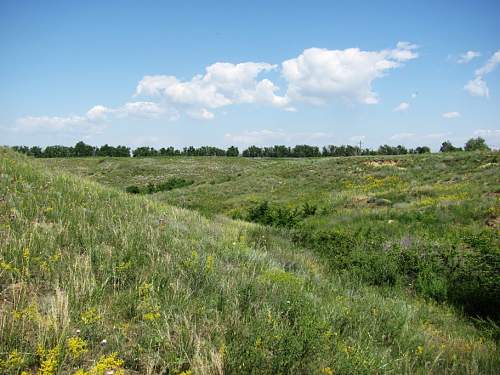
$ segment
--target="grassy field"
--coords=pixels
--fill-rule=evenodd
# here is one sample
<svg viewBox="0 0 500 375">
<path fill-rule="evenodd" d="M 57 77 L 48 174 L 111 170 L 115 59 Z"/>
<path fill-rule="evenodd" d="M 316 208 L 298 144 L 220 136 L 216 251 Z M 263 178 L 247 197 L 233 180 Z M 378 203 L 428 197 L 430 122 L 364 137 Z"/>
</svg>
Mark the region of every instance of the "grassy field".
<svg viewBox="0 0 500 375">
<path fill-rule="evenodd" d="M 494 324 L 476 324 L 470 315 L 494 317 L 498 294 L 498 153 L 466 153 L 388 158 L 359 158 L 276 160 L 231 158 L 65 159 L 34 160 L 0 148 L 0 370 L 7 374 L 106 374 L 217 374 L 228 373 L 357 374 L 500 373 L 500 363 Z M 127 186 L 155 186 L 174 177 L 194 181 L 190 185 L 151 194 L 127 194 Z"/>
<path fill-rule="evenodd" d="M 219 214 L 229 217 L 257 222 L 278 228 L 283 236 L 300 245 L 317 251 L 334 271 L 347 270 L 372 285 L 386 285 L 402 287 L 440 302 L 447 301 L 474 316 L 500 318 L 499 198 L 500 188 L 499 153 L 461 153 L 414 155 L 391 157 L 368 157 L 297 159 L 266 159 L 195 157 L 123 159 L 117 158 L 46 159 L 44 163 L 56 169 L 63 169 L 122 190 L 132 185 L 142 188 L 174 179 L 185 179 L 194 183 L 186 187 L 147 195 L 150 199 L 198 211 L 209 217 Z"/>
</svg>

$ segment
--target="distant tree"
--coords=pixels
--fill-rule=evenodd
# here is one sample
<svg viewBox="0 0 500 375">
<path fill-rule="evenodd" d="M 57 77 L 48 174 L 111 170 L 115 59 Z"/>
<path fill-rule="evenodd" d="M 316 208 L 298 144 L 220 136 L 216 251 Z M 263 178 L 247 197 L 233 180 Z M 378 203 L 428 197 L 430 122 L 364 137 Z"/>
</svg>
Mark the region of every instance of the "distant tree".
<svg viewBox="0 0 500 375">
<path fill-rule="evenodd" d="M 242 156 L 245 157 L 262 157 L 263 155 L 263 150 L 260 148 L 256 146 L 250 146 L 250 147 L 243 151 Z"/>
<path fill-rule="evenodd" d="M 30 154 L 35 157 L 38 158 L 42 157 L 43 153 L 42 148 L 38 146 L 34 146 L 30 148 Z"/>
<path fill-rule="evenodd" d="M 25 146 L 13 146 L 11 147 L 14 151 L 28 155 L 30 155 L 30 151 L 29 147 Z"/>
<path fill-rule="evenodd" d="M 47 158 L 60 157 L 71 157 L 75 155 L 75 153 L 73 147 L 69 147 L 60 145 L 55 145 L 53 146 L 48 146 L 44 149 L 43 153 L 43 157 Z"/>
<path fill-rule="evenodd" d="M 231 157 L 235 157 L 239 156 L 239 152 L 238 148 L 234 146 L 230 146 L 227 150 L 226 152 L 226 156 Z"/>
<path fill-rule="evenodd" d="M 155 149 L 153 147 L 149 147 L 145 146 L 144 147 L 140 147 L 133 150 L 133 157 L 143 157 L 158 156 L 159 154 L 159 152 Z"/>
<path fill-rule="evenodd" d="M 443 142 L 440 148 L 440 152 L 447 152 L 460 151 L 461 149 L 454 146 L 452 144 L 448 139 L 447 141 Z"/>
<path fill-rule="evenodd" d="M 317 157 L 321 156 L 321 154 L 319 148 L 315 146 L 303 145 L 296 145 L 291 151 L 291 156 L 296 157 Z"/>
<path fill-rule="evenodd" d="M 485 141 L 482 137 L 478 137 L 476 138 L 472 138 L 467 141 L 464 147 L 465 151 L 489 151 L 490 149 L 485 142 Z"/>
<path fill-rule="evenodd" d="M 181 151 L 174 148 L 175 147 L 170 146 L 166 148 L 161 148 L 159 151 L 161 156 L 177 156 L 181 154 Z"/>
<path fill-rule="evenodd" d="M 84 157 L 93 156 L 94 154 L 94 147 L 86 144 L 83 141 L 79 141 L 74 147 L 74 156 L 79 157 Z"/>
<path fill-rule="evenodd" d="M 96 147 L 96 155 L 99 156 L 121 157 L 130 157 L 130 149 L 129 147 L 118 145 L 120 146 L 114 147 L 107 144 L 106 144 L 97 149 Z"/>
<path fill-rule="evenodd" d="M 419 154 L 430 153 L 431 151 L 429 147 L 427 146 L 419 146 L 414 150 L 415 152 L 413 153 Z"/>
<path fill-rule="evenodd" d="M 196 149 L 192 146 L 188 146 L 190 147 L 184 147 L 182 153 L 183 155 L 188 156 L 195 156 L 196 152 Z"/>
</svg>

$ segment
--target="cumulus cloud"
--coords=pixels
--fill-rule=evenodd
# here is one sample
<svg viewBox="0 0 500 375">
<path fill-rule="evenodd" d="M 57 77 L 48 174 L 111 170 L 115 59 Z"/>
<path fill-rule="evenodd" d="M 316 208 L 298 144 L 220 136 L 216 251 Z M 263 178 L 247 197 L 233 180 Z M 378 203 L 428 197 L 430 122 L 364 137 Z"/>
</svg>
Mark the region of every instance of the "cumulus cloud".
<svg viewBox="0 0 500 375">
<path fill-rule="evenodd" d="M 454 111 L 452 112 L 447 112 L 442 114 L 443 119 L 444 118 L 451 119 L 460 117 L 462 115 L 458 112 Z"/>
<path fill-rule="evenodd" d="M 336 99 L 345 99 L 372 105 L 379 101 L 377 93 L 372 90 L 373 81 L 382 77 L 392 70 L 400 67 L 406 62 L 418 57 L 416 45 L 408 42 L 398 42 L 395 48 L 375 51 L 364 51 L 358 48 L 335 50 L 316 48 L 306 49 L 297 57 L 284 61 L 280 65 L 263 62 L 248 62 L 238 63 L 218 62 L 206 67 L 204 73 L 194 75 L 191 79 L 183 80 L 171 75 L 146 75 L 137 84 L 133 101 L 128 102 L 119 107 L 112 108 L 101 105 L 95 105 L 84 114 L 64 117 L 26 117 L 16 120 L 16 128 L 23 130 L 65 131 L 74 129 L 94 131 L 105 128 L 107 122 L 119 118 L 159 118 L 176 121 L 182 114 L 199 120 L 210 120 L 214 118 L 218 109 L 231 105 L 242 104 L 263 104 L 291 112 L 296 112 L 295 104 L 302 102 L 306 103 L 323 104 Z M 279 87 L 272 81 L 263 76 L 273 71 L 279 71 L 286 82 L 286 87 L 281 95 Z"/>
<path fill-rule="evenodd" d="M 287 108 L 288 102 L 287 98 L 276 94 L 279 89 L 275 84 L 268 79 L 259 80 L 258 76 L 266 72 L 276 69 L 276 65 L 265 63 L 248 62 L 236 64 L 219 62 L 208 66 L 203 75 L 196 75 L 188 81 L 182 81 L 174 76 L 159 75 L 155 76 L 145 76 L 137 86 L 135 95 L 159 97 L 171 105 L 182 108 L 186 114 L 192 117 L 202 119 L 211 119 L 215 115 L 208 109 L 215 109 L 233 104 L 252 103 L 262 103 L 277 107 Z"/>
<path fill-rule="evenodd" d="M 264 130 L 250 131 L 242 131 L 244 132 L 234 134 L 228 133 L 224 136 L 227 143 L 243 145 L 272 145 L 281 143 L 288 144 L 309 143 L 313 144 L 318 143 L 322 144 L 332 139 L 333 135 L 329 133 L 319 132 L 310 132 L 312 133 L 302 132 L 290 133 L 280 129 L 278 130 L 274 130 L 262 129 Z"/>
<path fill-rule="evenodd" d="M 403 62 L 419 57 L 416 52 L 417 46 L 406 42 L 399 42 L 395 49 L 390 49 L 378 51 L 364 51 L 357 48 L 351 48 L 343 50 L 331 50 L 320 48 L 312 48 L 304 50 L 298 57 L 284 61 L 282 65 L 282 74 L 288 83 L 287 96 L 291 101 L 304 101 L 316 104 L 322 104 L 334 98 L 343 98 L 369 104 L 378 103 L 378 95 L 372 89 L 372 82 L 376 79 L 381 77 L 390 70 L 400 67 Z"/>
<path fill-rule="evenodd" d="M 473 59 L 481 56 L 481 53 L 480 53 L 476 51 L 472 51 L 470 50 L 460 55 L 459 59 L 457 61 L 458 63 L 463 64 L 469 63 Z"/>
<path fill-rule="evenodd" d="M 489 58 L 485 65 L 475 71 L 475 78 L 469 81 L 464 87 L 464 89 L 474 96 L 485 97 L 489 97 L 489 89 L 486 82 L 483 78 L 486 75 L 492 72 L 500 63 L 500 51 L 497 51 Z"/>
<path fill-rule="evenodd" d="M 469 81 L 464 87 L 465 90 L 469 92 L 470 95 L 474 96 L 485 97 L 489 97 L 489 89 L 486 83 L 481 76 L 479 76 L 474 79 Z"/>
<path fill-rule="evenodd" d="M 398 112 L 407 111 L 409 109 L 410 105 L 408 102 L 402 102 L 397 106 L 395 107 L 393 111 Z"/>
</svg>

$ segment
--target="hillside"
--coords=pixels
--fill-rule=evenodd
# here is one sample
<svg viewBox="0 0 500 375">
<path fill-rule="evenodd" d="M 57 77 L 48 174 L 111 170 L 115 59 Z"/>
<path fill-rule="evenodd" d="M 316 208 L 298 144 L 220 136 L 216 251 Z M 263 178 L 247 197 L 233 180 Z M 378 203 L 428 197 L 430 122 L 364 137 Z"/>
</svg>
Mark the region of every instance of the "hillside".
<svg viewBox="0 0 500 375">
<path fill-rule="evenodd" d="M 465 214 L 461 222 L 428 222 L 422 231 L 435 226 L 429 237 L 430 242 L 453 225 L 479 231 L 478 238 L 489 248 L 497 211 L 489 212 L 493 224 L 480 221 L 496 203 L 497 154 L 439 157 L 430 160 L 403 158 L 395 164 L 401 179 L 383 177 L 387 167 L 372 166 L 378 177 L 371 184 L 358 168 L 369 159 L 284 161 L 211 159 L 143 159 L 139 160 L 85 159 L 36 161 L 0 148 L 0 356 L 2 373 L 83 374 L 126 373 L 149 374 L 332 373 L 499 373 L 500 365 L 496 342 L 453 308 L 425 299 L 397 285 L 365 281 L 364 274 L 324 262 L 325 253 L 303 249 L 310 238 L 291 241 L 279 230 L 299 230 L 306 225 L 334 225 L 334 211 L 325 211 L 324 217 L 314 214 L 290 228 L 257 225 L 213 215 L 245 216 L 248 209 L 268 196 L 278 204 L 312 204 L 352 213 L 354 226 L 373 216 L 381 218 L 378 228 L 388 227 L 386 217 L 401 197 L 387 186 L 400 188 L 411 177 L 409 164 L 418 163 L 424 184 L 416 187 L 418 204 L 458 216 Z M 133 195 L 120 191 L 131 184 L 137 185 L 174 176 L 194 179 L 193 186 L 147 195 Z M 400 215 L 391 236 L 415 225 Z M 434 171 L 423 168 L 436 162 L 443 180 L 457 176 L 455 182 L 434 181 Z M 470 198 L 470 205 L 442 204 Z M 371 195 L 384 200 L 380 205 L 367 202 Z M 167 203 L 198 209 L 206 216 Z M 362 206 L 360 216 L 352 212 L 357 201 Z M 411 201 L 399 209 L 414 213 Z M 60 172 L 61 168 L 88 177 L 84 178 Z M 336 186 L 349 186 L 349 192 L 339 192 Z M 455 197 L 455 188 L 467 194 Z"/>
<path fill-rule="evenodd" d="M 154 186 L 148 197 L 157 201 L 197 210 L 210 218 L 218 214 L 260 223 L 277 229 L 276 233 L 320 254 L 334 272 L 346 270 L 372 285 L 399 287 L 440 302 L 446 301 L 466 311 L 469 315 L 499 319 L 500 305 L 500 244 L 499 240 L 500 190 L 498 152 L 460 152 L 406 156 L 278 159 L 270 158 L 159 157 L 155 158 L 85 158 L 47 159 L 43 163 L 57 169 L 63 169 L 123 190 L 129 186 L 136 186 L 140 192 Z M 156 192 L 160 186 L 184 179 L 188 185 L 166 191 Z"/>
</svg>

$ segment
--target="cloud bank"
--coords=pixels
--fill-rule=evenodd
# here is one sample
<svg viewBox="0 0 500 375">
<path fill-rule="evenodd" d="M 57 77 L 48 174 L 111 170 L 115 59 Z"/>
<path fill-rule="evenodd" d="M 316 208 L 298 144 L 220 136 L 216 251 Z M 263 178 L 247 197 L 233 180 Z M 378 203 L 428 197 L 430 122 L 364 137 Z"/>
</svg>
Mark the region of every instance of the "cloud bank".
<svg viewBox="0 0 500 375">
<path fill-rule="evenodd" d="M 194 75 L 191 79 L 183 80 L 173 75 L 146 75 L 137 84 L 133 100 L 117 108 L 95 105 L 84 114 L 61 117 L 39 116 L 29 116 L 18 119 L 15 126 L 17 130 L 34 131 L 51 131 L 74 130 L 96 132 L 103 129 L 110 120 L 118 118 L 158 118 L 170 120 L 176 120 L 183 116 L 201 120 L 210 120 L 216 117 L 217 110 L 227 106 L 245 104 L 258 104 L 292 112 L 297 110 L 295 106 L 301 104 L 321 105 L 336 101 L 345 101 L 364 104 L 375 104 L 379 102 L 379 96 L 371 86 L 376 79 L 380 79 L 393 69 L 401 68 L 405 63 L 418 57 L 417 46 L 408 42 L 398 42 L 395 48 L 376 51 L 365 51 L 358 48 L 350 48 L 342 50 L 331 50 L 323 48 L 312 48 L 306 49 L 296 57 L 283 61 L 280 65 L 264 62 L 248 62 L 238 63 L 218 62 L 206 67 L 204 73 Z M 273 72 L 281 75 L 286 85 L 283 90 L 267 76 Z"/>
</svg>

